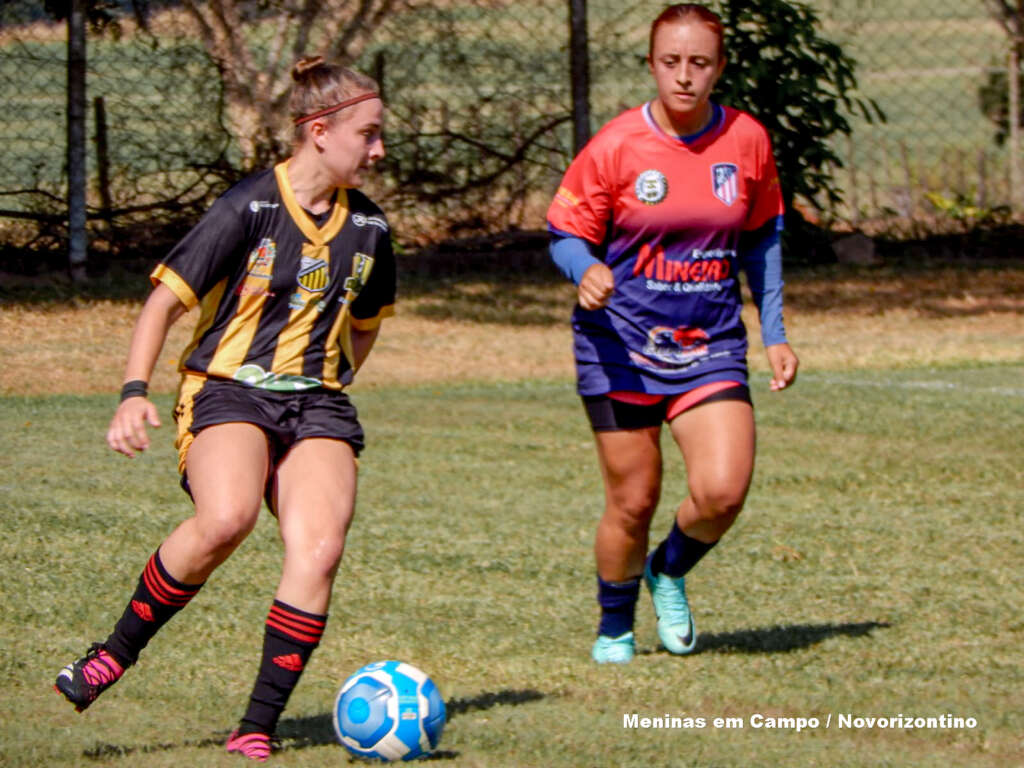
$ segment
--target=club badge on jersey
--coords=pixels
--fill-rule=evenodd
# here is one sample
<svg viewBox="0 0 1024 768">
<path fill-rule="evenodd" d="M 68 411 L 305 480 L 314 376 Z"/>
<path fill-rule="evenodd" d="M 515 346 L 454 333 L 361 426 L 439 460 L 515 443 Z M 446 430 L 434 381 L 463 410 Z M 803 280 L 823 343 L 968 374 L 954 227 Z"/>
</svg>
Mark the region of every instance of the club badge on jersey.
<svg viewBox="0 0 1024 768">
<path fill-rule="evenodd" d="M 323 292 L 329 283 L 329 271 L 327 261 L 303 255 L 301 258 L 300 269 L 297 276 L 297 283 L 308 291 L 315 293 Z"/>
<path fill-rule="evenodd" d="M 739 192 L 738 185 L 738 166 L 731 163 L 718 163 L 711 166 L 712 178 L 712 190 L 716 198 L 728 206 L 732 205 L 738 197 Z"/>
<path fill-rule="evenodd" d="M 247 275 L 256 278 L 269 280 L 272 276 L 274 263 L 276 258 L 276 244 L 272 238 L 262 238 L 258 246 L 250 253 L 247 265 Z"/>
<path fill-rule="evenodd" d="M 668 182 L 666 176 L 661 172 L 655 169 L 650 169 L 640 173 L 635 181 L 634 190 L 637 198 L 642 202 L 649 205 L 654 205 L 664 200 L 668 193 Z"/>
</svg>

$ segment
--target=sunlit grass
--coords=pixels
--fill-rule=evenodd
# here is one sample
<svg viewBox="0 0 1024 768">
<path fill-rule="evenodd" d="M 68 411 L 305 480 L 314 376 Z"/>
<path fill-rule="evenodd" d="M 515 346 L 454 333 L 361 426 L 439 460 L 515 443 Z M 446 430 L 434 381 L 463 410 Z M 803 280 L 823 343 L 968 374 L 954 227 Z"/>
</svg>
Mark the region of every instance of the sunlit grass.
<svg viewBox="0 0 1024 768">
<path fill-rule="evenodd" d="M 441 747 L 441 762 L 459 766 L 706 765 L 1008 765 L 1019 761 L 1023 683 L 1020 665 L 1022 558 L 1024 367 L 1018 365 L 807 374 L 790 393 L 771 395 L 761 374 L 753 381 L 759 424 L 759 462 L 748 505 L 737 526 L 691 577 L 691 595 L 703 638 L 698 655 L 680 660 L 656 650 L 650 605 L 644 599 L 638 613 L 639 656 L 627 669 L 595 667 L 587 658 L 596 620 L 591 541 L 602 497 L 591 440 L 568 380 L 377 388 L 354 394 L 370 440 L 361 465 L 359 508 L 333 601 L 328 631 L 281 724 L 286 750 L 274 759 L 279 766 L 333 766 L 348 760 L 332 739 L 329 715 L 335 690 L 346 675 L 370 660 L 395 657 L 413 662 L 435 677 L 452 713 Z M 102 445 L 110 397 L 0 398 L 0 509 L 1 673 L 7 713 L 0 728 L 0 763 L 21 766 L 234 766 L 220 744 L 245 705 L 282 552 L 269 515 L 194 602 L 155 639 L 139 666 L 84 715 L 77 715 L 48 688 L 59 667 L 109 630 L 151 550 L 191 507 L 177 486 L 170 434 L 159 432 L 151 454 L 129 463 Z M 750 727 L 751 715 L 825 717 L 830 714 L 974 717 L 979 726 L 962 730 L 767 730 Z M 743 729 L 637 730 L 622 727 L 625 714 L 742 717 Z M 686 484 L 680 460 L 668 449 L 665 494 L 654 527 L 661 534 Z"/>
</svg>

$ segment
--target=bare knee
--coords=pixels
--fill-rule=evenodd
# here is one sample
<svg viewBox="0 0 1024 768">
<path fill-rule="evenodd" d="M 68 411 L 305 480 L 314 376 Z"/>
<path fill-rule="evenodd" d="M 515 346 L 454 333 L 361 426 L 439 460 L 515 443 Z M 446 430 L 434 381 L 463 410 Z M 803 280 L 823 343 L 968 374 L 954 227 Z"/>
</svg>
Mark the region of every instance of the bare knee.
<svg viewBox="0 0 1024 768">
<path fill-rule="evenodd" d="M 608 495 L 605 519 L 630 537 L 634 538 L 646 536 L 652 518 L 659 500 L 658 488 L 632 488 L 619 490 Z"/>
<path fill-rule="evenodd" d="M 285 540 L 286 555 L 290 564 L 300 569 L 309 577 L 320 579 L 333 577 L 339 567 L 344 551 L 346 538 L 344 530 L 310 533 L 288 536 Z"/>
<path fill-rule="evenodd" d="M 249 535 L 255 526 L 258 516 L 259 508 L 227 507 L 214 512 L 206 512 L 196 515 L 196 524 L 202 547 L 209 552 L 231 552 Z"/>
<path fill-rule="evenodd" d="M 691 488 L 691 498 L 696 516 L 699 520 L 712 521 L 734 519 L 741 511 L 744 503 L 747 489 L 746 484 L 726 483 L 714 483 Z"/>
</svg>

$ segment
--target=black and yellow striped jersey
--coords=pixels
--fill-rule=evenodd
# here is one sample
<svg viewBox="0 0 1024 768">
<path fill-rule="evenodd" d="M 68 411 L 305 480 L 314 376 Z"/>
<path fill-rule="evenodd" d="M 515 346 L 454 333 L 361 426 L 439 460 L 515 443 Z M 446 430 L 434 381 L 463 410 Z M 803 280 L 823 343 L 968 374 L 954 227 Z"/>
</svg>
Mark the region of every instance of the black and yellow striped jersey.
<svg viewBox="0 0 1024 768">
<path fill-rule="evenodd" d="M 381 210 L 358 190 L 337 189 L 333 208 L 321 225 L 299 205 L 288 182 L 284 163 L 246 178 L 218 199 L 198 223 L 152 272 L 151 281 L 168 286 L 189 309 L 200 305 L 200 315 L 193 339 L 181 357 L 181 369 L 243 382 L 264 389 L 294 391 L 320 387 L 338 390 L 350 382 L 353 374 L 350 329 L 371 330 L 394 311 L 396 272 L 388 224 Z"/>
</svg>

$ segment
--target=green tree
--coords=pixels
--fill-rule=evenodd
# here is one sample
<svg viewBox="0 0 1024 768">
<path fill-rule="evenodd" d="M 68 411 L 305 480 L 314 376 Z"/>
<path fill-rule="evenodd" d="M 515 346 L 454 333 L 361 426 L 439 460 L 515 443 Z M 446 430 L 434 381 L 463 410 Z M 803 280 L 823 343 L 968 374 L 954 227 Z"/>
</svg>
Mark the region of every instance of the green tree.
<svg viewBox="0 0 1024 768">
<path fill-rule="evenodd" d="M 851 127 L 845 116 L 858 112 L 869 122 L 886 120 L 876 102 L 856 95 L 855 61 L 844 53 L 839 45 L 820 36 L 818 18 L 810 6 L 784 0 L 722 0 L 716 4 L 726 26 L 726 49 L 729 62 L 717 91 L 722 101 L 750 112 L 764 124 L 771 134 L 787 210 L 792 210 L 793 199 L 799 195 L 821 209 L 831 209 L 843 200 L 832 171 L 844 165 L 831 144 L 837 134 L 850 135 Z"/>
</svg>

